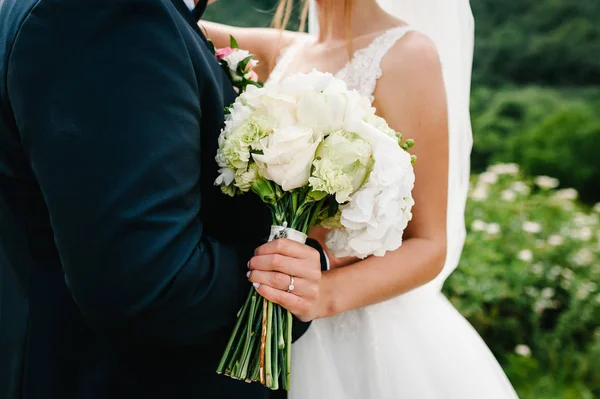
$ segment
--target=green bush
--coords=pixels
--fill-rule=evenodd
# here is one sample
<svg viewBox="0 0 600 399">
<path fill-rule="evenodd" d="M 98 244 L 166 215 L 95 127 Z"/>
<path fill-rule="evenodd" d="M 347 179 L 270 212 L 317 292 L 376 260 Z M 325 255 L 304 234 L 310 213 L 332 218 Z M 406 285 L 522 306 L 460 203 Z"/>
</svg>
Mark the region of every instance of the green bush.
<svg viewBox="0 0 600 399">
<path fill-rule="evenodd" d="M 572 189 L 555 190 L 558 180 L 549 177 L 525 178 L 514 164 L 500 164 L 473 178 L 466 219 L 469 231 L 460 268 L 446 281 L 445 292 L 458 309 L 472 323 L 504 365 L 509 377 L 523 397 L 572 398 L 598 397 L 600 393 L 600 319 L 600 204 L 591 210 L 576 203 L 577 192 Z M 565 394 L 553 396 L 547 393 L 552 387 Z"/>
<path fill-rule="evenodd" d="M 472 162 L 475 171 L 483 171 L 488 164 L 496 162 L 514 162 L 520 165 L 530 174 L 543 174 L 557 176 L 565 186 L 576 188 L 584 201 L 591 202 L 600 201 L 600 157 L 596 156 L 600 148 L 600 116 L 595 111 L 600 105 L 600 93 L 599 89 L 573 90 L 556 90 L 545 88 L 528 87 L 520 89 L 492 90 L 488 88 L 479 88 L 474 90 L 472 98 L 472 111 L 474 142 Z"/>
</svg>

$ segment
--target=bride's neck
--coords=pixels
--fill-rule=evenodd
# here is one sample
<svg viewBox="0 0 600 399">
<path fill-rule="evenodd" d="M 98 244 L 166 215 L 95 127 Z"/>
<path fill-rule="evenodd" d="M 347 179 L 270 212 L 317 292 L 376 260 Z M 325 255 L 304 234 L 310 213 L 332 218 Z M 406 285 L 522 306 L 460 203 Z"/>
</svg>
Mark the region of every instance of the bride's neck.
<svg viewBox="0 0 600 399">
<path fill-rule="evenodd" d="M 375 23 L 379 20 L 384 18 L 388 15 L 379 7 L 376 0 L 352 0 L 350 14 L 348 15 L 346 11 L 346 0 L 316 0 L 317 10 L 319 18 L 319 33 L 318 38 L 320 42 L 335 40 L 347 40 L 349 35 L 352 38 L 361 36 L 369 33 L 370 23 Z M 361 24 L 356 22 L 361 20 Z"/>
</svg>

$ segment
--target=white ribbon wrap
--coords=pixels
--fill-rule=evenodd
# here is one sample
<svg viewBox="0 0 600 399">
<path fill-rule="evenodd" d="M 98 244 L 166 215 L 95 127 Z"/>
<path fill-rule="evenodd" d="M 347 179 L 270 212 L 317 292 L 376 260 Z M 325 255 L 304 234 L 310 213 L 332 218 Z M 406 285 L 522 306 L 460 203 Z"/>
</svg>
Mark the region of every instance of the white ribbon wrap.
<svg viewBox="0 0 600 399">
<path fill-rule="evenodd" d="M 271 230 L 268 242 L 278 239 L 282 238 L 286 238 L 300 243 L 305 244 L 308 237 L 307 235 L 297 230 L 290 228 L 289 229 L 285 223 L 284 226 L 279 226 L 275 225 L 271 226 Z"/>
</svg>

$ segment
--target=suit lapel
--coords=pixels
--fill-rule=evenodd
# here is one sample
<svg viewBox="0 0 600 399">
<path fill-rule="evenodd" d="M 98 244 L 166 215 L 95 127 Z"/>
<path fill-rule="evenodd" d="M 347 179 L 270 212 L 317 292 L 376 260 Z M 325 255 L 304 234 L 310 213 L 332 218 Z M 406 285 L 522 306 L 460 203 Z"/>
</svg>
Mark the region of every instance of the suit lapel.
<svg viewBox="0 0 600 399">
<path fill-rule="evenodd" d="M 207 39 L 197 23 L 196 17 L 200 18 L 206 7 L 207 0 L 199 0 L 198 4 L 193 14 L 189 9 L 183 0 L 170 0 L 182 16 L 207 45 Z M 216 61 L 213 69 L 215 73 L 221 76 L 221 85 L 223 98 L 225 104 L 232 104 L 236 97 L 236 94 L 231 83 L 229 78 L 220 67 L 216 67 Z"/>
<path fill-rule="evenodd" d="M 188 23 L 200 36 L 202 40 L 206 43 L 208 41 L 198 25 L 198 21 L 204 11 L 206 7 L 207 2 L 202 0 L 199 3 L 197 7 L 193 12 L 189 10 L 187 6 L 183 0 L 170 0 L 173 4 Z M 196 15 L 198 17 L 196 20 Z"/>
</svg>

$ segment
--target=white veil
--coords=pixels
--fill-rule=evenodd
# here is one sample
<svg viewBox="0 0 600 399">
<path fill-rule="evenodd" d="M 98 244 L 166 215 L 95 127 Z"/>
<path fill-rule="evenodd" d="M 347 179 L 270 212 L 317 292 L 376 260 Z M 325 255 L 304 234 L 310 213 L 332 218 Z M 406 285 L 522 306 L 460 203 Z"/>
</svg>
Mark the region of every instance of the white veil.
<svg viewBox="0 0 600 399">
<path fill-rule="evenodd" d="M 441 60 L 447 96 L 449 120 L 449 146 L 450 150 L 449 172 L 448 215 L 447 219 L 448 251 L 445 269 L 432 284 L 440 288 L 447 276 L 457 267 L 465 240 L 464 213 L 469 184 L 470 166 L 470 156 L 472 145 L 472 135 L 469 110 L 471 78 L 474 44 L 474 22 L 469 0 L 377 0 L 381 7 L 391 14 L 409 23 L 412 27 L 428 36 L 436 44 Z M 318 29 L 315 1 L 311 0 L 310 27 L 311 33 L 316 33 Z"/>
</svg>

